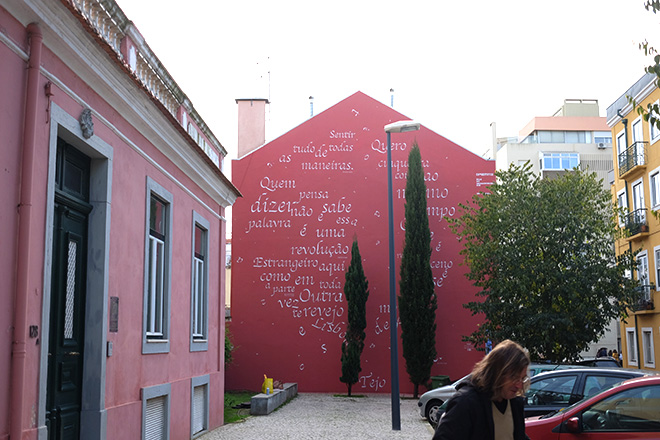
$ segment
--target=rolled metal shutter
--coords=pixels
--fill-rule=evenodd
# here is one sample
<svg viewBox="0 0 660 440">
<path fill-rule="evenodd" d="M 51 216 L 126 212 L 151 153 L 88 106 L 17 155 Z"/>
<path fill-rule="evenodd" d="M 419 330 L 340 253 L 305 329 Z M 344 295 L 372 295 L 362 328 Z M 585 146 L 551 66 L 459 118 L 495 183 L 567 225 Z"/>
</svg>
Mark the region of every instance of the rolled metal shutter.
<svg viewBox="0 0 660 440">
<path fill-rule="evenodd" d="M 146 404 L 145 423 L 145 440 L 166 440 L 166 403 L 167 396 L 159 396 L 147 400 Z"/>
<path fill-rule="evenodd" d="M 193 430 L 193 434 L 196 434 L 206 429 L 206 401 L 207 403 L 206 394 L 206 385 L 201 385 L 194 388 L 193 399 L 193 418 L 192 422 Z"/>
</svg>

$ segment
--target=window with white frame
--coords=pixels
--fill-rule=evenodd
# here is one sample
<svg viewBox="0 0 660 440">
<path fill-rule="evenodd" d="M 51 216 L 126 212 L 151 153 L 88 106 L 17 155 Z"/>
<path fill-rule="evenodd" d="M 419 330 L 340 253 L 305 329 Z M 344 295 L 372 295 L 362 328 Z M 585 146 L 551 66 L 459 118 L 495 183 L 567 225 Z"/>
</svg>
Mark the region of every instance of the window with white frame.
<svg viewBox="0 0 660 440">
<path fill-rule="evenodd" d="M 598 144 L 602 143 L 603 144 L 612 144 L 612 137 L 611 132 L 607 131 L 595 131 L 594 134 L 594 143 Z"/>
<path fill-rule="evenodd" d="M 542 170 L 567 170 L 575 168 L 579 165 L 579 154 L 574 152 L 566 152 L 562 153 L 558 152 L 547 152 L 542 154 Z"/>
<path fill-rule="evenodd" d="M 636 366 L 638 365 L 637 349 L 637 345 L 636 328 L 626 328 L 627 355 L 627 361 L 629 365 Z"/>
<path fill-rule="evenodd" d="M 642 350 L 644 358 L 644 366 L 646 367 L 655 368 L 654 354 L 653 339 L 653 335 L 652 328 L 648 327 L 644 327 L 641 329 L 642 333 Z"/>
<path fill-rule="evenodd" d="M 142 390 L 142 440 L 169 440 L 170 401 L 171 389 L 171 384 L 165 384 L 144 388 Z"/>
<path fill-rule="evenodd" d="M 643 136 L 642 123 L 643 119 L 639 116 L 632 124 L 632 143 L 644 141 L 643 140 Z"/>
<path fill-rule="evenodd" d="M 649 273 L 648 258 L 648 254 L 646 250 L 645 250 L 636 255 L 637 265 L 637 279 L 639 282 L 641 291 L 643 295 L 643 299 L 650 300 L 651 295 L 650 288 Z"/>
<path fill-rule="evenodd" d="M 633 220 L 637 223 L 646 223 L 646 214 L 643 181 L 643 177 L 638 180 L 631 183 L 632 212 L 634 213 L 634 218 Z"/>
<path fill-rule="evenodd" d="M 164 316 L 165 312 L 163 303 L 165 268 L 165 226 L 166 228 L 165 216 L 167 209 L 167 204 L 152 194 L 150 198 L 151 205 L 149 239 L 149 258 L 147 264 L 149 268 L 148 272 L 147 311 L 147 333 L 148 337 L 157 337 L 162 338 L 164 335 L 163 327 L 165 321 Z"/>
<path fill-rule="evenodd" d="M 620 156 L 622 152 L 623 154 L 627 149 L 625 134 L 625 130 L 624 132 L 623 130 L 617 134 L 616 138 L 617 148 L 617 152 Z"/>
<path fill-rule="evenodd" d="M 208 295 L 209 263 L 208 259 L 210 223 L 196 212 L 193 212 L 192 256 L 191 305 L 191 351 L 202 351 L 208 349 Z"/>
<path fill-rule="evenodd" d="M 616 139 L 616 147 L 617 155 L 615 159 L 618 174 L 620 177 L 622 173 L 621 169 L 625 170 L 629 161 L 627 150 L 627 140 L 625 134 L 627 133 L 623 130 L 617 134 Z"/>
<path fill-rule="evenodd" d="M 590 137 L 590 133 L 588 133 L 581 131 L 566 131 L 564 135 L 565 139 L 565 143 L 586 143 L 587 141 L 587 137 Z"/>
<path fill-rule="evenodd" d="M 169 352 L 169 330 L 171 262 L 172 212 L 171 207 L 173 198 L 171 194 L 151 178 L 147 178 L 147 191 L 145 255 L 145 272 L 143 318 L 143 353 L 160 353 Z"/>
<path fill-rule="evenodd" d="M 649 186 L 651 201 L 651 209 L 657 210 L 660 206 L 660 168 L 657 168 L 649 173 Z"/>
<path fill-rule="evenodd" d="M 653 123 L 650 119 L 649 122 L 649 133 L 650 143 L 653 143 L 660 139 L 660 131 L 655 123 Z M 652 110 L 650 113 L 655 118 L 660 118 L 659 114 Z M 660 100 L 655 102 L 653 105 L 658 106 L 660 106 Z"/>
<path fill-rule="evenodd" d="M 655 278 L 656 290 L 660 290 L 660 246 L 656 246 L 655 248 L 654 246 L 654 256 Z"/>
<path fill-rule="evenodd" d="M 208 430 L 209 426 L 209 375 L 197 377 L 191 378 L 191 438 L 196 438 Z"/>
<path fill-rule="evenodd" d="M 625 218 L 627 211 L 628 206 L 627 199 L 627 194 L 625 188 L 617 192 L 617 207 L 624 211 L 619 217 L 619 227 L 623 227 L 625 223 Z"/>
</svg>

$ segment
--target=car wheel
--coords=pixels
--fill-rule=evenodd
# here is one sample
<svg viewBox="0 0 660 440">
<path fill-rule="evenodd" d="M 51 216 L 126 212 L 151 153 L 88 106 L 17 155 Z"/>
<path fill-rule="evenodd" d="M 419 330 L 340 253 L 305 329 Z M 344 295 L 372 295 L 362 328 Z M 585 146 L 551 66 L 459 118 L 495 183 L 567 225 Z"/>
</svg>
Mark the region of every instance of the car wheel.
<svg viewBox="0 0 660 440">
<path fill-rule="evenodd" d="M 442 400 L 432 400 L 427 403 L 426 408 L 426 417 L 430 424 L 435 428 L 439 421 L 441 414 L 438 412 L 443 402 Z"/>
</svg>

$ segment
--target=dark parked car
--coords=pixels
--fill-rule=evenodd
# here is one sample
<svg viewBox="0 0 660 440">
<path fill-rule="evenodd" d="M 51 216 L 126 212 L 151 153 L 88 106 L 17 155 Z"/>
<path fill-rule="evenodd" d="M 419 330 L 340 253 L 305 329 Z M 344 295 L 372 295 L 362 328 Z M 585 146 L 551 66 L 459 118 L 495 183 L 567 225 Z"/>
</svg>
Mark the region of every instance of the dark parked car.
<svg viewBox="0 0 660 440">
<path fill-rule="evenodd" d="M 596 367 L 617 368 L 621 367 L 617 360 L 610 356 L 604 356 L 606 357 L 586 358 L 575 362 L 575 364 L 587 367 Z"/>
<path fill-rule="evenodd" d="M 561 370 L 575 368 L 579 368 L 581 367 L 576 365 L 562 364 L 556 364 L 541 362 L 534 362 L 530 364 L 528 371 L 529 371 L 529 376 L 532 377 L 540 373 L 550 371 Z"/>
<path fill-rule="evenodd" d="M 537 373 L 530 380 L 530 388 L 526 395 L 525 417 L 538 416 L 552 412 L 568 406 L 582 399 L 586 396 L 591 396 L 626 379 L 643 376 L 650 373 L 639 370 L 596 368 L 586 368 L 568 365 L 555 366 L 556 370 Z M 426 417 L 430 424 L 435 427 L 445 410 L 447 401 L 455 392 L 455 386 L 466 377 L 451 385 L 432 390 L 421 396 L 418 403 L 422 417 Z M 530 367 L 530 376 L 535 370 L 534 363 Z M 545 367 L 550 364 L 541 364 Z"/>
<path fill-rule="evenodd" d="M 646 377 L 631 379 L 592 397 L 588 398 L 560 411 L 535 419 L 526 419 L 526 434 L 532 440 L 563 440 L 576 439 L 591 440 L 652 439 L 656 440 L 660 438 L 660 376 L 655 375 Z"/>
<path fill-rule="evenodd" d="M 530 387 L 526 395 L 525 416 L 540 416 L 571 405 L 588 396 L 592 396 L 626 379 L 643 376 L 648 373 L 637 370 L 598 368 L 574 368 L 565 370 L 557 370 L 538 374 L 530 379 Z"/>
<path fill-rule="evenodd" d="M 457 384 L 468 377 L 466 376 L 451 384 L 430 390 L 422 395 L 418 402 L 421 416 L 426 418 L 432 426 L 436 425 L 440 415 L 444 412 L 444 410 L 438 411 L 445 402 L 455 393 Z M 530 364 L 529 371 L 529 376 L 534 376 L 542 372 L 549 371 L 577 368 L 581 368 L 579 366 L 563 364 L 554 364 L 543 362 L 535 363 Z"/>
</svg>

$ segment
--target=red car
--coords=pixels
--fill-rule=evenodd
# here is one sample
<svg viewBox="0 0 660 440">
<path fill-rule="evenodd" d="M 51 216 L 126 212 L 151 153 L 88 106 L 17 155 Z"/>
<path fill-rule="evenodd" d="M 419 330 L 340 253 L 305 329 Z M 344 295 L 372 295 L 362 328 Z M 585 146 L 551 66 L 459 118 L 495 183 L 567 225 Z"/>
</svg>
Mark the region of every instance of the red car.
<svg viewBox="0 0 660 440">
<path fill-rule="evenodd" d="M 526 418 L 526 433 L 530 440 L 568 440 L 609 439 L 613 440 L 660 439 L 660 376 L 655 375 L 627 380 L 618 385 L 592 397 L 584 399 L 571 406 L 538 418 Z"/>
</svg>

